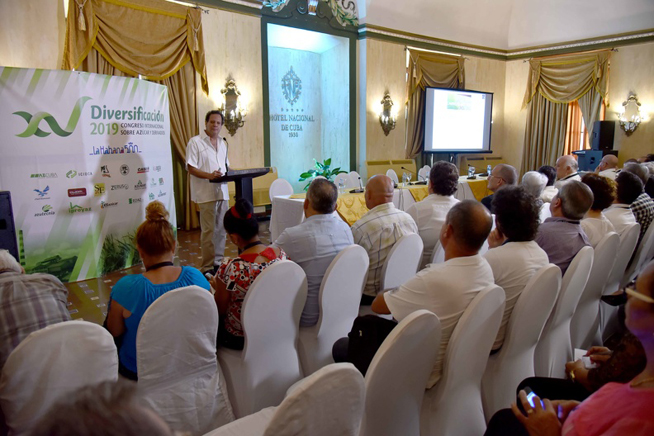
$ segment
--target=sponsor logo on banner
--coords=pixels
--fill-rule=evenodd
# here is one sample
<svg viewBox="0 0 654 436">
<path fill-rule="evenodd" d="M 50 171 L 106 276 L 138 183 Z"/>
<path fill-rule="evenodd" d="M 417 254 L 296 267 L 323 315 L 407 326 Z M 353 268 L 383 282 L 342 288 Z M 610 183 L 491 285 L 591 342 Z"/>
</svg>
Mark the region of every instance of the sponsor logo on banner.
<svg viewBox="0 0 654 436">
<path fill-rule="evenodd" d="M 100 196 L 104 194 L 105 192 L 105 184 L 103 183 L 98 183 L 94 184 L 94 196 Z"/>
<path fill-rule="evenodd" d="M 125 164 L 123 164 L 122 166 L 121 164 L 120 171 L 121 175 L 125 176 L 129 174 L 129 166 Z"/>
<path fill-rule="evenodd" d="M 129 198 L 128 201 L 129 204 L 134 204 L 143 202 L 141 198 Z"/>
<path fill-rule="evenodd" d="M 135 186 L 134 184 L 134 190 L 141 190 L 146 189 L 147 185 L 140 180 L 139 180 Z"/>
<path fill-rule="evenodd" d="M 149 172 L 149 167 L 139 167 L 136 172 L 140 174 Z"/>
<path fill-rule="evenodd" d="M 119 147 L 103 146 L 96 147 L 92 145 L 92 149 L 89 155 L 96 155 L 119 154 L 130 154 L 141 153 L 138 145 L 131 142 L 127 144 Z"/>
<path fill-rule="evenodd" d="M 153 167 L 153 171 L 160 172 L 162 171 L 160 170 L 162 170 L 160 165 L 155 166 Z"/>
<path fill-rule="evenodd" d="M 43 212 L 34 214 L 35 217 L 39 217 L 46 216 L 55 215 L 55 212 L 51 209 L 53 209 L 51 205 L 45 205 L 42 207 L 42 211 Z"/>
<path fill-rule="evenodd" d="M 112 191 L 119 190 L 128 190 L 129 188 L 130 187 L 126 184 L 120 184 L 118 185 L 111 185 L 111 189 Z"/>
<path fill-rule="evenodd" d="M 157 186 L 157 182 L 155 178 L 152 178 L 151 181 L 151 186 Z"/>
<path fill-rule="evenodd" d="M 102 168 L 101 169 L 102 177 L 111 177 L 110 172 L 108 168 L 108 165 L 104 165 L 100 167 Z"/>
<path fill-rule="evenodd" d="M 50 199 L 50 197 L 46 195 L 48 195 L 50 189 L 48 184 L 44 190 L 34 189 L 33 191 L 37 193 L 37 197 L 36 200 L 45 200 Z"/>
<path fill-rule="evenodd" d="M 58 178 L 57 173 L 34 173 L 36 174 L 31 174 L 30 178 Z"/>
<path fill-rule="evenodd" d="M 66 177 L 69 178 L 74 178 L 77 174 L 78 173 L 74 170 L 70 170 L 66 173 Z"/>
<path fill-rule="evenodd" d="M 68 189 L 68 197 L 77 197 L 86 196 L 87 194 L 86 188 L 74 188 L 72 189 Z"/>
<path fill-rule="evenodd" d="M 302 81 L 296 74 L 291 66 L 289 71 L 283 76 L 281 88 L 282 88 L 283 94 L 288 103 L 292 105 L 296 102 L 301 94 L 302 90 Z"/>
<path fill-rule="evenodd" d="M 101 201 L 101 209 L 104 209 L 110 207 L 115 206 L 119 203 L 115 202 L 107 202 Z"/>
<path fill-rule="evenodd" d="M 155 199 L 155 195 L 153 193 L 149 193 L 149 200 L 152 201 Z"/>
<path fill-rule="evenodd" d="M 61 137 L 67 137 L 73 133 L 78 123 L 83 108 L 86 103 L 92 97 L 84 96 L 78 99 L 73 108 L 69 116 L 67 124 L 65 128 L 61 128 L 57 120 L 50 114 L 44 111 L 40 111 L 33 115 L 24 111 L 17 111 L 12 114 L 23 118 L 28 124 L 24 131 L 16 136 L 25 138 L 33 135 L 39 137 L 46 137 L 53 133 Z M 40 128 L 41 121 L 45 121 L 52 132 L 49 132 Z"/>
<path fill-rule="evenodd" d="M 164 180 L 163 178 L 159 178 L 159 185 L 164 185 Z"/>
<path fill-rule="evenodd" d="M 82 177 L 91 176 L 94 174 L 91 172 L 78 172 L 75 170 L 70 170 L 66 173 L 66 177 L 70 179 L 71 179 L 77 176 L 78 177 Z"/>
<path fill-rule="evenodd" d="M 161 191 L 160 189 L 158 196 L 158 197 L 162 197 L 166 195 L 166 193 Z"/>
<path fill-rule="evenodd" d="M 90 212 L 92 209 L 89 207 L 83 207 L 78 205 L 74 205 L 71 201 L 70 206 L 68 211 L 70 214 L 79 213 Z"/>
</svg>

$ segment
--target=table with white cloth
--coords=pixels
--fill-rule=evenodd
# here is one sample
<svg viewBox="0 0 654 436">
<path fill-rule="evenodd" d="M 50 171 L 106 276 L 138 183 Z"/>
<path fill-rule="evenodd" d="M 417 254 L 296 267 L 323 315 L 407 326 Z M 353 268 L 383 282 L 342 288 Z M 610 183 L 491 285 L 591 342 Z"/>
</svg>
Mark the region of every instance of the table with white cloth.
<svg viewBox="0 0 654 436">
<path fill-rule="evenodd" d="M 270 226 L 271 242 L 275 241 L 286 228 L 295 226 L 301 223 L 304 219 L 303 205 L 305 194 L 296 194 L 289 196 L 277 196 L 272 199 L 272 212 Z M 351 225 L 363 216 L 368 210 L 366 206 L 363 193 L 345 193 L 338 196 L 336 212 L 344 221 Z M 428 194 L 428 189 L 426 185 L 411 185 L 406 187 L 401 186 L 394 190 L 393 203 L 399 209 L 405 211 L 413 204 L 426 198 Z M 486 179 L 481 177 L 474 180 L 469 180 L 464 176 L 459 178 L 458 188 L 455 197 L 460 200 L 469 199 L 475 199 L 480 200 L 488 194 L 486 187 Z"/>
</svg>

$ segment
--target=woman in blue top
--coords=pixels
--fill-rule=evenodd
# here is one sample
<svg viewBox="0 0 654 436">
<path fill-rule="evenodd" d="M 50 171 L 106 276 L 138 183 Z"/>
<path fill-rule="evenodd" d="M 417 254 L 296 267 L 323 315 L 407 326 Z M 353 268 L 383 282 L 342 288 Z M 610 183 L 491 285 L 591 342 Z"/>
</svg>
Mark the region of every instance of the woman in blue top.
<svg viewBox="0 0 654 436">
<path fill-rule="evenodd" d="M 119 349 L 119 374 L 137 381 L 136 335 L 140 320 L 149 306 L 159 297 L 171 290 L 195 284 L 210 291 L 210 285 L 204 276 L 194 267 L 175 267 L 172 262 L 176 248 L 176 242 L 172 226 L 168 221 L 169 215 L 161 201 L 153 201 L 146 208 L 146 221 L 139 226 L 136 233 L 136 246 L 146 269 L 145 273 L 126 276 L 119 280 L 112 289 L 107 320 L 107 328 L 115 338 L 122 337 L 122 343 Z"/>
</svg>

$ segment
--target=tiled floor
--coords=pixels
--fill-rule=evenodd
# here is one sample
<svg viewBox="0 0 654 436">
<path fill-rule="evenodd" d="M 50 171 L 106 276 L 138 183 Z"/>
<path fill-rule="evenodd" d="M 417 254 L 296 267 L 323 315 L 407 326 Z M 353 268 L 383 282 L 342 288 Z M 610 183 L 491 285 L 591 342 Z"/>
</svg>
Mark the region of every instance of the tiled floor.
<svg viewBox="0 0 654 436">
<path fill-rule="evenodd" d="M 141 264 L 128 269 L 117 271 L 103 277 L 84 281 L 67 283 L 66 286 L 69 290 L 68 303 L 68 308 L 73 319 L 87 321 L 102 324 L 106 316 L 107 306 L 112 286 L 125 275 L 142 273 L 144 269 Z M 200 251 L 200 230 L 194 231 L 178 231 L 178 250 L 174 261 L 176 265 L 187 265 L 199 267 L 201 262 Z M 269 221 L 260 221 L 260 239 L 266 244 L 270 243 Z M 228 239 L 224 256 L 233 257 L 237 256 L 237 248 Z"/>
</svg>

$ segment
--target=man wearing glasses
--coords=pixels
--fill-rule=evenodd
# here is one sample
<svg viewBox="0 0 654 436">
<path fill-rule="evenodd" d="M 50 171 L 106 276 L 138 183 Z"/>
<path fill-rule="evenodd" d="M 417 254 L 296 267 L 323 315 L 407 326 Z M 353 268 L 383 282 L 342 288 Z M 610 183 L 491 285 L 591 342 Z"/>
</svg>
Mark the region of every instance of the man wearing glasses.
<svg viewBox="0 0 654 436">
<path fill-rule="evenodd" d="M 505 186 L 511 186 L 517 184 L 518 176 L 516 169 L 512 166 L 507 164 L 498 164 L 491 172 L 487 179 L 487 188 L 493 193 Z M 491 203 L 493 198 L 493 194 L 485 197 L 480 201 L 492 214 Z"/>
</svg>

